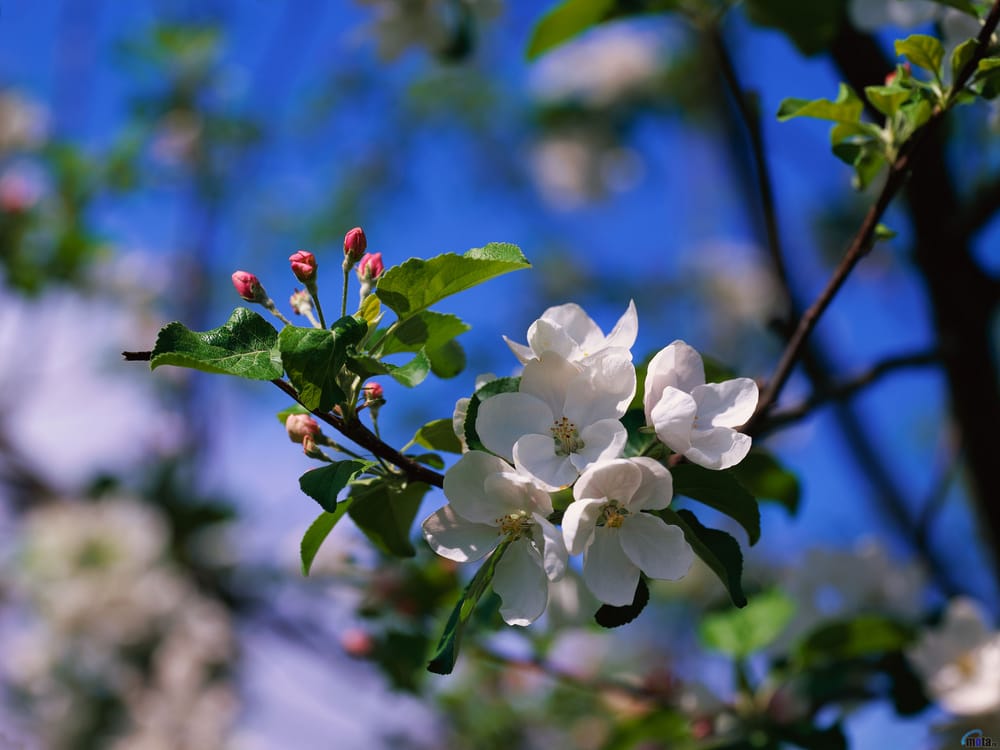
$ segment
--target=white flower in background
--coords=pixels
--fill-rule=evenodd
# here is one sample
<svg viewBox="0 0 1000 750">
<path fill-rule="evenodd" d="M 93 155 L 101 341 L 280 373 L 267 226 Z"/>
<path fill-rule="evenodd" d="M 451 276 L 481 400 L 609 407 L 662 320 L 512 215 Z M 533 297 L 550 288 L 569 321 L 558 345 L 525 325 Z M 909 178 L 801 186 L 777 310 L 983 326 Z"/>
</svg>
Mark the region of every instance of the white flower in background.
<svg viewBox="0 0 1000 750">
<path fill-rule="evenodd" d="M 641 571 L 652 578 L 674 580 L 684 577 L 693 562 L 694 554 L 679 527 L 667 525 L 660 517 L 641 511 L 665 509 L 672 499 L 672 479 L 666 467 L 647 457 L 606 461 L 593 465 L 582 474 L 574 487 L 574 500 L 565 512 L 562 524 L 567 548 L 570 554 L 584 553 L 583 579 L 596 597 L 607 604 L 620 606 L 632 603 Z"/>
<path fill-rule="evenodd" d="M 638 325 L 634 301 L 630 301 L 629 306 L 609 334 L 605 336 L 599 327 L 578 304 L 570 303 L 548 308 L 528 329 L 528 345 L 519 344 L 504 336 L 504 341 L 522 364 L 537 358 L 545 351 L 552 351 L 571 362 L 581 362 L 610 348 L 619 348 L 627 351 L 622 354 L 631 359 L 629 351 L 636 340 Z"/>
<path fill-rule="evenodd" d="M 546 489 L 554 490 L 572 483 L 581 471 L 594 462 L 616 457 L 621 453 L 627 438 L 626 430 L 618 420 L 625 412 L 635 390 L 635 372 L 631 361 L 619 353 L 621 349 L 609 349 L 592 359 L 586 368 L 581 369 L 554 352 L 547 351 L 525 365 L 518 392 L 498 394 L 485 400 L 480 406 L 476 422 L 476 430 L 484 445 L 491 451 L 513 462 L 517 468 L 535 479 Z"/>
<path fill-rule="evenodd" d="M 590 201 L 602 198 L 610 192 L 624 192 L 636 186 L 645 172 L 645 163 L 640 152 L 617 142 L 607 133 L 596 127 L 582 127 L 578 125 L 545 134 L 532 147 L 529 156 L 529 167 L 542 199 L 558 210 L 574 210 Z"/>
<path fill-rule="evenodd" d="M 41 103 L 17 91 L 6 90 L 0 92 L 0 152 L 12 150 L 23 150 L 32 149 L 41 145 L 47 137 L 48 123 L 48 113 Z"/>
<path fill-rule="evenodd" d="M 935 17 L 939 8 L 938 4 L 929 0 L 851 0 L 848 10 L 852 23 L 861 30 L 874 31 L 884 26 L 891 25 L 906 29 L 928 22 Z"/>
<path fill-rule="evenodd" d="M 644 396 L 646 423 L 653 426 L 658 438 L 675 452 L 682 454 L 691 461 L 706 468 L 718 470 L 728 468 L 742 461 L 750 450 L 752 438 L 733 429 L 746 422 L 754 412 L 758 399 L 758 387 L 751 378 L 739 378 L 719 383 L 706 384 L 702 357 L 684 341 L 676 340 L 655 355 L 648 366 Z"/>
<path fill-rule="evenodd" d="M 1000 632 L 990 629 L 985 615 L 978 603 L 968 598 L 959 597 L 949 602 L 944 621 L 939 628 L 925 632 L 917 644 L 908 651 L 908 657 L 923 681 L 930 696 L 951 713 L 964 716 L 972 716 L 1000 710 Z"/>
<path fill-rule="evenodd" d="M 507 624 L 525 626 L 539 617 L 545 609 L 548 596 L 548 580 L 556 580 L 564 573 L 567 557 L 561 534 L 546 518 L 553 511 L 549 495 L 501 459 L 479 451 L 472 451 L 464 455 L 445 475 L 444 492 L 450 503 L 429 516 L 422 524 L 424 536 L 436 554 L 458 562 L 469 562 L 484 558 L 506 539 L 511 542 L 496 567 L 492 588 L 502 600 L 501 614 Z"/>
</svg>

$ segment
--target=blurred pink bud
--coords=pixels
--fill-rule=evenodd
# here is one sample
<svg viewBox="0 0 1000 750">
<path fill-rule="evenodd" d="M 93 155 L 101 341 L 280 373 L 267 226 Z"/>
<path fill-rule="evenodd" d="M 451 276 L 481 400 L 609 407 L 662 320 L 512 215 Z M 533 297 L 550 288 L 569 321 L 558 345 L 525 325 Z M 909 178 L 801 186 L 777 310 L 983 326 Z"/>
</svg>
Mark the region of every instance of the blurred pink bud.
<svg viewBox="0 0 1000 750">
<path fill-rule="evenodd" d="M 363 629 L 359 628 L 350 628 L 341 634 L 340 644 L 345 653 L 355 658 L 364 658 L 372 654 L 374 650 L 375 644 L 374 640 L 370 633 Z"/>
<path fill-rule="evenodd" d="M 250 302 L 262 303 L 268 299 L 265 291 L 258 278 L 254 275 L 245 271 L 237 271 L 232 274 L 232 282 L 239 296 L 243 299 Z"/>
<path fill-rule="evenodd" d="M 316 278 L 317 268 L 316 260 L 314 255 L 308 251 L 300 250 L 289 257 L 292 271 L 298 280 L 303 283 L 308 283 L 312 281 Z"/>
<path fill-rule="evenodd" d="M 370 402 L 371 401 L 380 400 L 384 398 L 382 385 L 373 382 L 365 385 L 363 391 L 366 401 Z"/>
<path fill-rule="evenodd" d="M 891 85 L 896 79 L 899 71 L 895 69 L 885 76 L 884 83 L 887 86 Z M 903 63 L 904 79 L 909 78 L 912 68 L 909 62 Z"/>
<path fill-rule="evenodd" d="M 313 306 L 311 296 L 307 290 L 297 290 L 290 296 L 289 301 L 291 307 L 294 313 L 298 315 L 309 315 L 312 311 Z"/>
<path fill-rule="evenodd" d="M 382 253 L 368 253 L 362 257 L 357 269 L 357 274 L 360 280 L 365 281 L 370 281 L 379 278 L 384 271 L 384 267 L 382 259 Z"/>
<path fill-rule="evenodd" d="M 302 444 L 306 437 L 315 438 L 320 432 L 320 428 L 317 422 L 310 416 L 306 414 L 292 414 L 287 417 L 285 424 L 286 430 L 291 441 L 295 443 Z"/>
<path fill-rule="evenodd" d="M 32 179 L 22 171 L 12 169 L 5 172 L 0 178 L 0 210 L 7 213 L 22 213 L 31 208 L 39 199 L 41 192 L 41 188 L 37 181 Z"/>
<path fill-rule="evenodd" d="M 352 265 L 362 258 L 367 248 L 367 240 L 364 232 L 361 227 L 355 227 L 347 232 L 344 239 L 344 252 L 347 262 Z"/>
</svg>

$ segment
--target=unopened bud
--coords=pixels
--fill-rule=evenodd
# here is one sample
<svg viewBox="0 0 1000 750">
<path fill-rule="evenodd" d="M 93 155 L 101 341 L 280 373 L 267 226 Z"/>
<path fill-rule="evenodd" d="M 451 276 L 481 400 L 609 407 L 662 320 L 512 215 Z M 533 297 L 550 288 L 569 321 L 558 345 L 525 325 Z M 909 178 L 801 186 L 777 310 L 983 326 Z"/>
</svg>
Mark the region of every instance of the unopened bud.
<svg viewBox="0 0 1000 750">
<path fill-rule="evenodd" d="M 296 290 L 290 297 L 289 302 L 294 313 L 298 315 L 310 315 L 312 311 L 313 307 L 311 296 L 307 290 Z"/>
<path fill-rule="evenodd" d="M 237 292 L 241 298 L 249 302 L 261 303 L 262 304 L 266 302 L 268 298 L 266 292 L 258 279 L 255 275 L 245 271 L 237 271 L 232 274 L 232 282 Z"/>
<path fill-rule="evenodd" d="M 384 271 L 384 267 L 382 259 L 382 253 L 366 253 L 361 259 L 357 269 L 357 275 L 362 282 L 374 280 L 380 277 Z"/>
<path fill-rule="evenodd" d="M 306 437 L 313 438 L 313 443 L 315 447 L 315 438 L 320 432 L 320 428 L 318 424 L 312 417 L 307 414 L 290 414 L 286 419 L 285 426 L 289 437 L 291 441 L 302 445 Z"/>
<path fill-rule="evenodd" d="M 292 271 L 296 278 L 301 282 L 307 284 L 315 280 L 317 272 L 317 263 L 314 255 L 308 251 L 300 250 L 289 257 Z"/>
<path fill-rule="evenodd" d="M 364 232 L 361 227 L 355 227 L 347 232 L 344 239 L 344 246 L 345 262 L 348 268 L 358 262 L 365 253 L 367 246 L 367 240 Z"/>
<path fill-rule="evenodd" d="M 308 457 L 313 458 L 324 459 L 326 458 L 322 451 L 318 448 L 316 438 L 314 435 L 306 433 L 302 438 L 302 445 L 304 454 Z"/>
<path fill-rule="evenodd" d="M 365 630 L 360 628 L 350 628 L 341 634 L 340 644 L 345 653 L 350 656 L 356 658 L 364 658 L 370 655 L 374 650 L 375 643 L 371 634 Z"/>
<path fill-rule="evenodd" d="M 383 389 L 379 383 L 372 382 L 367 384 L 363 387 L 363 391 L 366 401 L 369 402 L 383 400 L 384 402 Z"/>
</svg>

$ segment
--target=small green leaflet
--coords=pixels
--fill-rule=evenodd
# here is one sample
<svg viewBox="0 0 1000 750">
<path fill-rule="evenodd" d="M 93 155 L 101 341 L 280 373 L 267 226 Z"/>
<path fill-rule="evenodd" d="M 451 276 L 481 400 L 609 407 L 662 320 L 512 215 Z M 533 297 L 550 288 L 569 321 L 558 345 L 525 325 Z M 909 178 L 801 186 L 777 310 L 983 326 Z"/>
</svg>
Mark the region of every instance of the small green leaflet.
<svg viewBox="0 0 1000 750">
<path fill-rule="evenodd" d="M 389 480 L 382 476 L 353 483 L 351 493 L 352 504 L 347 512 L 355 523 L 376 546 L 386 554 L 401 557 L 413 557 L 416 553 L 410 538 L 410 531 L 424 495 L 429 489 L 429 485 L 418 482 L 405 483 L 397 479 Z"/>
<path fill-rule="evenodd" d="M 745 608 L 714 613 L 706 615 L 699 626 L 699 633 L 702 643 L 708 648 L 738 659 L 746 658 L 771 644 L 784 630 L 795 612 L 795 604 L 789 597 L 776 588 L 753 596 Z"/>
<path fill-rule="evenodd" d="M 911 643 L 915 635 L 913 627 L 881 615 L 862 615 L 852 619 L 825 624 L 814 630 L 800 643 L 794 654 L 794 660 L 800 667 L 807 668 L 902 650 Z"/>
<path fill-rule="evenodd" d="M 461 444 L 454 432 L 454 427 L 451 419 L 439 419 L 427 423 L 419 428 L 409 444 L 416 444 L 432 450 L 461 454 Z"/>
<path fill-rule="evenodd" d="M 305 533 L 300 544 L 300 552 L 303 576 L 308 576 L 315 557 L 323 543 L 350 506 L 350 497 L 338 504 L 336 509 L 333 513 L 325 511 L 318 516 Z"/>
<path fill-rule="evenodd" d="M 454 315 L 425 310 L 389 328 L 379 342 L 378 353 L 382 356 L 402 352 L 415 352 L 425 348 L 429 350 L 440 347 L 457 336 L 469 330 L 470 326 Z"/>
<path fill-rule="evenodd" d="M 332 330 L 323 330 L 293 326 L 286 326 L 279 335 L 278 342 L 284 367 L 293 386 L 297 389 L 301 403 L 311 410 L 329 411 L 338 403 L 344 400 L 345 396 L 337 381 L 346 360 L 348 347 L 359 343 L 367 331 L 367 325 L 351 316 L 345 316 L 334 323 Z"/>
<path fill-rule="evenodd" d="M 322 508 L 328 512 L 334 512 L 338 505 L 337 496 L 344 487 L 361 472 L 373 465 L 371 461 L 345 460 L 310 470 L 301 476 L 299 482 L 303 492 L 318 502 Z"/>
<path fill-rule="evenodd" d="M 528 60 L 533 60 L 549 50 L 561 45 L 599 23 L 609 16 L 616 4 L 614 0 L 566 0 L 545 14 L 533 30 L 526 54 Z"/>
<path fill-rule="evenodd" d="M 277 331 L 258 314 L 246 308 L 241 307 L 235 309 L 226 323 L 221 327 L 204 332 L 193 332 L 178 322 L 171 322 L 160 331 L 151 356 L 150 368 L 155 370 L 159 366 L 170 365 L 258 380 L 271 380 L 282 376 L 283 370 L 277 345 L 279 336 Z"/>
<path fill-rule="evenodd" d="M 826 99 L 809 100 L 794 98 L 786 98 L 780 103 L 777 115 L 780 122 L 797 117 L 808 117 L 849 124 L 859 123 L 864 104 L 850 86 L 841 83 L 837 99 L 833 101 Z"/>
<path fill-rule="evenodd" d="M 942 65 L 945 54 L 944 47 L 938 39 L 932 36 L 920 34 L 915 34 L 904 39 L 895 41 L 895 51 L 898 56 L 905 56 L 914 65 L 922 68 L 931 72 L 935 79 L 940 82 L 942 75 Z"/>
</svg>

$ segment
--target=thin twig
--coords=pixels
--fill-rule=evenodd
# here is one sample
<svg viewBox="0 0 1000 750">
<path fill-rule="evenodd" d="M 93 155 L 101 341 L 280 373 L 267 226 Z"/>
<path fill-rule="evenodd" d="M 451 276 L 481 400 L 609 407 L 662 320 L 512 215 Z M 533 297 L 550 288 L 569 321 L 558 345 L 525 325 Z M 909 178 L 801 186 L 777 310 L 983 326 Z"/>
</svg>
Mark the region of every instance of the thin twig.
<svg viewBox="0 0 1000 750">
<path fill-rule="evenodd" d="M 855 377 L 819 390 L 796 406 L 783 409 L 768 416 L 759 425 L 756 432 L 761 435 L 800 420 L 807 416 L 818 407 L 829 402 L 847 399 L 884 376 L 900 369 L 940 364 L 941 360 L 940 352 L 933 350 L 891 357 L 877 363 L 867 370 Z"/>
</svg>

